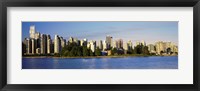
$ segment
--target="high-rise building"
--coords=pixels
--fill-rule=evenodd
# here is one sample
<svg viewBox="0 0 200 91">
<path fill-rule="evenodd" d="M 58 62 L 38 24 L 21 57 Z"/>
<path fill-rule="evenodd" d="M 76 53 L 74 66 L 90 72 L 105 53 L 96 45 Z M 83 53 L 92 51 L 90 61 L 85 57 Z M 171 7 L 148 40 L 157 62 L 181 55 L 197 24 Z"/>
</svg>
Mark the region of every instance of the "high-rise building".
<svg viewBox="0 0 200 91">
<path fill-rule="evenodd" d="M 27 54 L 31 54 L 32 52 L 32 44 L 31 39 L 27 38 L 26 37 L 27 45 Z"/>
<path fill-rule="evenodd" d="M 41 52 L 40 48 L 37 48 L 36 50 L 36 54 L 40 54 Z"/>
<path fill-rule="evenodd" d="M 63 37 L 60 37 L 61 45 L 61 49 L 66 46 L 66 41 L 67 40 L 63 39 Z"/>
<path fill-rule="evenodd" d="M 47 53 L 50 54 L 51 52 L 51 36 L 49 35 L 47 35 Z"/>
<path fill-rule="evenodd" d="M 103 44 L 103 50 L 105 51 L 108 47 L 107 48 L 107 43 L 104 39 Z"/>
<path fill-rule="evenodd" d="M 148 51 L 151 53 L 156 53 L 155 46 L 153 44 L 149 44 L 148 47 Z"/>
<path fill-rule="evenodd" d="M 37 32 L 35 34 L 35 39 L 40 39 L 40 34 L 41 33 Z"/>
<path fill-rule="evenodd" d="M 70 43 L 74 42 L 74 38 L 72 37 L 70 37 L 69 40 Z"/>
<path fill-rule="evenodd" d="M 89 41 L 87 44 L 87 48 L 91 48 L 91 45 Z"/>
<path fill-rule="evenodd" d="M 130 39 L 127 44 L 128 50 L 131 50 L 132 48 L 132 41 Z"/>
<path fill-rule="evenodd" d="M 118 41 L 117 47 L 118 45 L 118 49 L 119 48 L 123 49 L 123 41 L 124 40 L 120 39 Z"/>
<path fill-rule="evenodd" d="M 41 46 L 40 45 L 41 49 L 41 54 L 46 54 L 47 52 L 47 36 L 45 34 L 41 34 L 41 38 L 40 42 Z"/>
<path fill-rule="evenodd" d="M 35 54 L 36 46 L 35 39 L 31 39 L 31 43 L 32 47 L 31 46 L 32 50 L 32 54 Z"/>
<path fill-rule="evenodd" d="M 141 45 L 142 44 L 138 41 L 136 41 L 136 45 L 135 46 Z"/>
<path fill-rule="evenodd" d="M 112 44 L 112 37 L 110 36 L 106 36 L 106 41 L 108 48 L 111 48 Z"/>
<path fill-rule="evenodd" d="M 95 51 L 96 47 L 96 41 L 91 41 L 90 44 L 90 48 L 92 51 L 93 53 Z"/>
<path fill-rule="evenodd" d="M 60 49 L 61 44 L 60 46 L 61 42 L 60 44 L 60 39 L 58 35 L 55 35 L 54 44 L 54 53 L 60 53 L 61 47 Z"/>
<path fill-rule="evenodd" d="M 74 42 L 78 45 L 80 45 L 80 40 L 79 40 L 76 38 L 74 38 Z"/>
<path fill-rule="evenodd" d="M 157 41 L 155 47 L 156 45 L 156 53 L 159 54 L 164 53 L 166 48 L 165 43 L 163 41 L 159 41 L 158 43 Z"/>
<path fill-rule="evenodd" d="M 146 46 L 146 42 L 143 40 L 142 39 L 141 44 L 144 46 Z"/>
<path fill-rule="evenodd" d="M 103 43 L 101 39 L 98 43 L 99 50 L 100 48 L 102 51 L 103 47 Z"/>
<path fill-rule="evenodd" d="M 83 39 L 83 46 L 87 46 L 88 41 L 85 37 L 85 39 Z"/>
<path fill-rule="evenodd" d="M 156 49 L 156 53 L 159 54 L 164 53 L 171 54 L 171 52 L 174 53 L 178 53 L 178 47 L 174 44 L 171 42 L 166 42 L 160 41 L 155 43 L 157 44 L 155 45 Z"/>
<path fill-rule="evenodd" d="M 112 48 L 113 47 L 114 48 L 118 48 L 118 41 L 114 41 Z"/>
<path fill-rule="evenodd" d="M 128 50 L 128 43 L 124 42 L 123 43 L 123 48 L 124 50 Z"/>
<path fill-rule="evenodd" d="M 30 33 L 30 38 L 35 38 L 35 26 L 30 26 L 29 35 Z"/>
<path fill-rule="evenodd" d="M 83 46 L 84 40 L 80 40 L 80 46 Z"/>
</svg>

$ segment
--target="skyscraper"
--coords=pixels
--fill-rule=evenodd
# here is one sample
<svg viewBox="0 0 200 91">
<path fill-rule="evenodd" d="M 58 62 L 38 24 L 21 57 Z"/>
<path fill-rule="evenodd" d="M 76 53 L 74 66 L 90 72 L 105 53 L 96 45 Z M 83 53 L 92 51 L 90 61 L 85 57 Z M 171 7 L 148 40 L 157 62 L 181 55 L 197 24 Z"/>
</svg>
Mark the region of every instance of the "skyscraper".
<svg viewBox="0 0 200 91">
<path fill-rule="evenodd" d="M 85 37 L 85 39 L 83 39 L 83 46 L 87 46 L 88 41 Z"/>
<path fill-rule="evenodd" d="M 123 44 L 123 48 L 124 50 L 128 50 L 128 43 L 124 42 Z"/>
<path fill-rule="evenodd" d="M 138 41 L 136 41 L 136 45 L 135 46 L 141 45 L 142 44 Z"/>
<path fill-rule="evenodd" d="M 99 50 L 100 48 L 102 51 L 103 47 L 103 43 L 101 39 L 98 43 Z"/>
<path fill-rule="evenodd" d="M 46 54 L 47 52 L 47 36 L 45 34 L 41 34 L 41 42 L 40 40 L 41 48 L 41 54 Z"/>
<path fill-rule="evenodd" d="M 107 48 L 107 43 L 104 39 L 103 44 L 103 50 L 105 51 Z"/>
<path fill-rule="evenodd" d="M 131 50 L 132 48 L 132 41 L 130 39 L 127 44 L 128 50 Z"/>
<path fill-rule="evenodd" d="M 30 33 L 30 38 L 35 38 L 35 26 L 30 26 L 29 35 Z"/>
<path fill-rule="evenodd" d="M 90 48 L 92 51 L 93 53 L 95 51 L 96 47 L 96 41 L 91 41 L 90 44 Z"/>
<path fill-rule="evenodd" d="M 156 45 L 156 53 L 158 54 L 162 54 L 160 53 L 165 52 L 165 43 L 162 41 L 158 41 L 160 42 L 156 42 L 155 47 Z"/>
<path fill-rule="evenodd" d="M 91 48 L 91 45 L 89 41 L 87 44 L 87 48 Z"/>
<path fill-rule="evenodd" d="M 112 37 L 108 35 L 109 36 L 106 36 L 107 47 L 110 48 L 111 48 L 112 44 Z"/>
<path fill-rule="evenodd" d="M 49 35 L 47 35 L 47 53 L 50 54 L 51 52 L 51 36 Z"/>
<path fill-rule="evenodd" d="M 32 52 L 32 43 L 30 38 L 26 38 L 27 44 L 27 54 L 31 54 Z"/>
<path fill-rule="evenodd" d="M 149 52 L 151 53 L 155 53 L 156 51 L 155 50 L 155 46 L 153 44 L 149 44 L 148 47 Z"/>
<path fill-rule="evenodd" d="M 117 47 L 118 45 L 118 49 L 119 48 L 123 49 L 123 41 L 124 40 L 120 39 L 118 41 Z"/>
<path fill-rule="evenodd" d="M 118 48 L 118 41 L 115 40 L 112 47 L 114 48 Z"/>
<path fill-rule="evenodd" d="M 61 45 L 61 49 L 66 46 L 66 40 L 64 39 L 62 39 L 64 38 L 60 36 Z"/>
<path fill-rule="evenodd" d="M 74 38 L 72 37 L 70 37 L 69 40 L 70 43 L 74 42 Z"/>
<path fill-rule="evenodd" d="M 61 50 L 60 48 L 61 44 L 60 46 L 61 42 L 60 44 L 60 39 L 58 35 L 55 35 L 54 44 L 54 53 L 60 53 L 60 49 Z"/>
<path fill-rule="evenodd" d="M 143 40 L 142 39 L 141 44 L 144 46 L 146 46 L 146 42 Z"/>
<path fill-rule="evenodd" d="M 35 37 L 33 38 L 38 39 L 40 38 L 40 34 L 41 33 L 37 32 L 35 33 Z"/>
<path fill-rule="evenodd" d="M 32 54 L 35 54 L 36 46 L 35 39 L 31 39 L 31 43 L 32 47 L 31 46 L 32 50 Z"/>
</svg>

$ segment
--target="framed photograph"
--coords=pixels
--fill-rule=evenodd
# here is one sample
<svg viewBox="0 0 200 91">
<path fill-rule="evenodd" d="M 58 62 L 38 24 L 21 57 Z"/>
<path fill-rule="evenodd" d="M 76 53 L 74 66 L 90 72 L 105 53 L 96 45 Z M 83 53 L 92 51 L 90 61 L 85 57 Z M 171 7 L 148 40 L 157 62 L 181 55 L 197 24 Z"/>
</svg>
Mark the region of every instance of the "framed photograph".
<svg viewBox="0 0 200 91">
<path fill-rule="evenodd" d="M 2 90 L 30 90 L 34 89 L 41 90 L 47 89 L 62 90 L 96 90 L 100 89 L 105 90 L 122 90 L 145 91 L 149 90 L 178 91 L 199 91 L 199 61 L 199 31 L 199 13 L 200 7 L 199 0 L 171 0 L 167 1 L 163 0 L 158 1 L 156 0 L 120 0 L 112 1 L 102 0 L 104 1 L 96 0 L 49 0 L 43 1 L 39 0 L 33 1 L 15 0 L 1 1 L 0 19 L 1 21 L 0 27 L 1 27 L 0 49 L 1 67 L 0 73 L 1 78 L 0 82 Z"/>
</svg>

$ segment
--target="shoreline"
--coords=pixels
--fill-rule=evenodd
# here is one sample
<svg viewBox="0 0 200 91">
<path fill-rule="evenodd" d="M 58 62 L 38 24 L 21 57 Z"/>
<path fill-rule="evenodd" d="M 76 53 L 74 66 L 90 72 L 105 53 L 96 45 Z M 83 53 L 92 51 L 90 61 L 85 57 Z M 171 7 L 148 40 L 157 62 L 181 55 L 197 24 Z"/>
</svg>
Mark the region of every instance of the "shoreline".
<svg viewBox="0 0 200 91">
<path fill-rule="evenodd" d="M 47 56 L 31 56 L 21 57 L 24 58 L 119 58 L 132 57 L 162 57 L 175 56 L 179 56 L 177 55 L 158 55 L 160 56 L 156 55 L 151 55 L 153 56 L 149 55 L 123 55 L 119 56 L 92 56 L 78 57 L 61 57 Z"/>
</svg>

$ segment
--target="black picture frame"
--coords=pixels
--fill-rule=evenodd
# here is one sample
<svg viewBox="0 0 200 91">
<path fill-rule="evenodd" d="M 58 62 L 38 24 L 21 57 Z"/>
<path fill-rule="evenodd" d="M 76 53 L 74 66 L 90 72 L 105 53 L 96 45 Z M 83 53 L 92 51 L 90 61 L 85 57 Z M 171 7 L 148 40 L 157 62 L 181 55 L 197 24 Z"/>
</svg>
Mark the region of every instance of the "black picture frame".
<svg viewBox="0 0 200 91">
<path fill-rule="evenodd" d="M 29 91 L 42 90 L 47 90 L 45 91 L 51 90 L 55 91 L 62 90 L 74 90 L 72 91 L 89 90 L 91 91 L 96 90 L 106 90 L 127 91 L 190 91 L 194 90 L 195 91 L 199 91 L 200 84 L 199 83 L 200 70 L 198 65 L 200 65 L 199 58 L 199 50 L 200 20 L 200 0 L 1 0 L 0 3 L 0 21 L 1 19 L 0 26 L 0 79 L 0 89 L 4 91 L 24 91 L 31 90 Z M 45 84 L 39 84 L 35 85 L 27 84 L 26 85 L 22 84 L 7 84 L 7 56 L 10 54 L 7 54 L 7 7 L 70 7 L 68 6 L 73 7 L 193 7 L 193 46 L 194 44 L 193 49 L 194 53 L 193 58 L 193 66 L 194 64 L 193 71 L 194 71 L 193 78 L 194 84 L 131 84 L 88 84 L 82 85 L 84 84 L 77 84 L 75 85 L 71 84 L 65 85 L 51 84 L 53 85 Z"/>
</svg>

